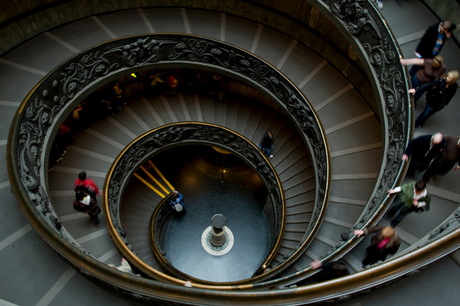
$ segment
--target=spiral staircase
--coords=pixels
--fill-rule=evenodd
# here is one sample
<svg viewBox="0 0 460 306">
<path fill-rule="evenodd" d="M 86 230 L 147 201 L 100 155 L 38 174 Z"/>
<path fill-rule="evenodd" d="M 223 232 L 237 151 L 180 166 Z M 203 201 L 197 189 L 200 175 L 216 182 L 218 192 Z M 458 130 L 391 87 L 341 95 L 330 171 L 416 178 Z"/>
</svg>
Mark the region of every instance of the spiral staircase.
<svg viewBox="0 0 460 306">
<path fill-rule="evenodd" d="M 220 40 L 253 53 L 279 70 L 301 90 L 316 112 L 326 136 L 330 154 L 330 195 L 322 225 L 306 251 L 273 279 L 260 283 L 260 290 L 273 290 L 274 295 L 283 291 L 273 288 L 291 285 L 305 276 L 311 261 L 326 256 L 335 249 L 342 234 L 350 231 L 361 217 L 378 181 L 386 135 L 374 103 L 320 54 L 316 53 L 290 35 L 253 21 L 233 15 L 208 10 L 179 7 L 147 7 L 119 11 L 77 20 L 34 37 L 6 53 L 0 58 L 2 90 L 0 100 L 2 131 L 0 142 L 2 156 L 9 154 L 6 149 L 9 127 L 21 102 L 40 80 L 61 63 L 79 52 L 108 40 L 129 35 L 148 33 L 185 33 Z M 76 213 L 71 204 L 74 198 L 73 183 L 78 173 L 84 169 L 101 187 L 111 165 L 126 145 L 145 132 L 166 124 L 188 121 L 204 122 L 223 126 L 240 134 L 254 143 L 258 143 L 268 128 L 275 134 L 275 156 L 270 161 L 280 179 L 286 200 L 286 227 L 279 251 L 272 263 L 274 267 L 282 263 L 293 254 L 303 238 L 312 216 L 315 191 L 314 172 L 308 146 L 303 141 L 302 135 L 284 114 L 272 106 L 241 95 L 229 95 L 224 104 L 217 103 L 205 95 L 178 92 L 172 95 L 132 97 L 117 115 L 100 120 L 76 136 L 63 159 L 48 174 L 48 184 L 53 207 L 62 224 L 63 230 L 99 262 L 119 264 L 121 257 L 110 236 L 104 219 L 99 228 L 94 227 L 85 215 Z M 2 163 L 0 190 L 4 205 L 0 238 L 1 270 L 0 302 L 20 305 L 123 304 L 127 302 L 105 291 L 77 273 L 68 262 L 55 253 L 34 231 L 18 207 L 7 176 L 6 165 Z M 397 228 L 404 243 L 395 257 L 402 256 L 454 212 L 460 199 L 455 187 L 459 179 L 454 172 L 429 183 L 429 189 L 434 196 L 432 210 L 428 213 L 408 216 Z M 387 303 L 389 298 L 398 304 L 398 291 L 412 292 L 408 300 L 425 300 L 419 304 L 429 305 L 431 291 L 458 280 L 457 254 L 453 253 L 428 266 L 425 271 L 373 295 L 361 297 L 357 305 Z M 401 46 L 402 54 L 409 57 L 425 27 L 437 21 L 435 17 L 416 1 L 408 1 L 405 5 L 425 16 L 412 23 L 403 23 L 405 11 L 388 2 L 383 12 Z M 441 131 L 448 135 L 460 135 L 453 110 L 441 118 L 435 117 L 414 135 Z M 367 241 L 363 241 L 343 257 L 351 272 L 359 272 Z M 443 51 L 449 69 L 457 69 L 459 49 L 450 41 Z M 122 212 L 129 219 L 137 218 L 129 213 L 146 214 L 133 202 L 132 207 Z M 142 253 L 147 240 L 130 240 L 135 251 Z M 142 192 L 132 186 L 125 192 L 133 196 L 143 197 Z M 127 221 L 127 232 L 135 231 L 139 223 Z M 206 299 L 200 301 L 195 294 L 189 304 L 207 304 Z M 159 269 L 150 253 L 144 260 Z M 456 110 L 459 98 L 457 94 L 449 107 Z M 445 303 L 456 297 L 456 292 L 451 289 Z M 439 281 L 435 283 L 427 279 L 428 270 Z M 300 304 L 281 299 L 273 304 Z M 251 299 L 241 304 L 256 304 L 253 290 Z M 420 286 L 431 288 L 424 293 L 414 288 Z M 389 224 L 384 217 L 379 224 Z M 164 290 L 172 290 L 165 285 Z"/>
</svg>

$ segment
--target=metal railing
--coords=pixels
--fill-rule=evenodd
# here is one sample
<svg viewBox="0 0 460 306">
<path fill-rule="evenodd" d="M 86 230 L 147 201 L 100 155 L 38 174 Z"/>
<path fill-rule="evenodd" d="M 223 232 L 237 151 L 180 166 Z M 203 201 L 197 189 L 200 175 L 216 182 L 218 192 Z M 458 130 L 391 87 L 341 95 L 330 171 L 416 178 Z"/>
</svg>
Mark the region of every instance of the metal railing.
<svg viewBox="0 0 460 306">
<path fill-rule="evenodd" d="M 91 267 L 90 272 L 82 270 L 87 276 L 109 288 L 139 301 L 152 303 L 157 300 L 201 304 L 228 305 L 245 304 L 260 305 L 279 304 L 294 305 L 340 300 L 413 273 L 435 260 L 457 249 L 460 244 L 459 213 L 455 213 L 432 232 L 418 248 L 373 268 L 340 279 L 306 287 L 276 291 L 245 292 L 225 290 L 266 288 L 283 284 L 283 280 L 275 280 L 271 284 L 249 285 L 215 288 L 211 286 L 198 288 L 188 288 L 160 283 L 133 276 L 127 277 L 68 245 L 68 241 L 59 234 L 60 223 L 49 204 L 46 187 L 44 183 L 46 164 L 44 156 L 49 149 L 44 146 L 53 135 L 63 114 L 68 113 L 71 106 L 77 104 L 83 92 L 97 86 L 97 75 L 104 75 L 106 80 L 115 78 L 118 72 L 108 71 L 104 60 L 97 65 L 86 66 L 87 62 L 101 55 L 87 51 L 68 61 L 71 65 L 57 67 L 52 73 L 62 78 L 45 78 L 26 99 L 19 109 L 13 121 L 8 144 L 8 170 L 12 188 L 28 218 L 39 234 L 73 265 L 79 267 Z M 351 234 L 352 230 L 374 224 L 379 219 L 390 202 L 386 195 L 386 190 L 399 183 L 405 170 L 400 161 L 402 153 L 410 138 L 413 113 L 407 92 L 407 77 L 398 60 L 400 53 L 393 35 L 370 2 L 364 1 L 311 1 L 316 8 L 331 18 L 352 42 L 366 66 L 367 74 L 372 77 L 375 94 L 380 102 L 380 115 L 384 136 L 383 160 L 376 187 L 365 209 L 357 222 L 330 253 L 323 258 L 331 258 L 346 253 L 358 240 Z M 311 143 L 315 138 L 324 139 L 324 135 L 314 127 L 305 124 L 310 116 L 317 117 L 305 109 L 297 89 L 291 90 L 293 85 L 287 82 L 286 93 L 294 93 L 292 100 L 288 97 L 284 105 L 301 128 L 311 150 L 317 148 Z M 317 200 L 326 202 L 329 182 L 328 164 L 329 156 L 327 152 L 320 152 L 320 160 L 326 165 L 314 165 L 317 175 L 321 176 L 323 185 L 317 188 L 321 193 Z M 283 88 L 286 83 L 280 84 L 278 79 L 260 75 L 260 71 L 256 69 L 242 78 L 265 90 L 269 87 Z M 130 64 L 136 57 L 122 51 L 112 49 L 113 55 L 120 53 L 119 63 L 124 67 L 119 72 L 140 69 L 139 63 Z M 77 69 L 90 70 L 89 83 L 75 79 Z M 156 42 L 140 40 L 136 47 L 149 45 L 154 53 L 162 47 Z M 246 65 L 259 64 L 236 56 L 228 64 Z M 217 49 L 207 57 L 192 57 L 194 61 L 215 59 Z M 173 64 L 194 66 L 191 62 L 179 60 Z M 130 44 L 124 44 L 128 52 L 135 48 Z M 156 61 L 154 56 L 140 59 Z M 230 66 L 222 67 L 230 73 Z M 154 65 L 146 60 L 145 66 Z M 272 91 L 273 96 L 277 96 L 276 91 Z"/>
<path fill-rule="evenodd" d="M 212 124 L 196 122 L 181 122 L 162 126 L 140 136 L 125 147 L 115 160 L 107 174 L 103 189 L 105 217 L 109 232 L 117 247 L 128 260 L 144 273 L 156 279 L 165 280 L 165 274 L 149 266 L 135 255 L 135 250 L 128 248 L 129 242 L 126 238 L 126 233 L 121 224 L 120 207 L 124 190 L 129 181 L 138 168 L 149 160 L 156 154 L 172 147 L 183 145 L 207 145 L 219 147 L 236 155 L 256 172 L 264 184 L 271 200 L 273 212 L 276 216 L 273 242 L 270 253 L 260 266 L 267 267 L 276 255 L 283 237 L 285 224 L 285 210 L 284 196 L 280 180 L 273 167 L 257 146 L 243 136 L 226 128 Z M 154 253 L 162 266 L 175 274 L 198 283 L 209 283 L 192 277 L 179 271 L 170 265 L 161 253 L 156 240 L 152 244 Z M 164 221 L 165 213 L 162 207 L 170 207 L 163 199 L 154 212 L 150 226 L 152 231 L 159 230 L 160 223 Z"/>
<path fill-rule="evenodd" d="M 166 34 L 156 34 L 131 37 L 109 41 L 76 55 L 55 69 L 41 81 L 25 99 L 13 121 L 9 137 L 8 150 L 12 153 L 8 164 L 10 176 L 15 193 L 21 202 L 33 203 L 36 210 L 51 228 L 69 242 L 73 241 L 60 232 L 60 221 L 54 212 L 48 196 L 47 178 L 47 163 L 51 142 L 58 128 L 68 113 L 94 89 L 116 77 L 131 72 L 153 68 L 174 67 L 195 67 L 204 68 L 237 78 L 257 88 L 279 104 L 297 127 L 312 153 L 312 160 L 316 176 L 316 193 L 314 209 L 305 237 L 300 243 L 295 253 L 286 262 L 257 277 L 261 279 L 271 276 L 289 266 L 306 248 L 313 238 L 313 234 L 318 230 L 324 214 L 329 188 L 329 155 L 323 131 L 316 115 L 300 91 L 275 68 L 256 56 L 232 46 L 216 41 L 192 35 Z M 109 200 L 124 187 L 121 183 L 106 191 Z M 87 253 L 81 246 L 75 245 L 81 251 Z M 115 227 L 120 225 L 114 222 Z"/>
</svg>

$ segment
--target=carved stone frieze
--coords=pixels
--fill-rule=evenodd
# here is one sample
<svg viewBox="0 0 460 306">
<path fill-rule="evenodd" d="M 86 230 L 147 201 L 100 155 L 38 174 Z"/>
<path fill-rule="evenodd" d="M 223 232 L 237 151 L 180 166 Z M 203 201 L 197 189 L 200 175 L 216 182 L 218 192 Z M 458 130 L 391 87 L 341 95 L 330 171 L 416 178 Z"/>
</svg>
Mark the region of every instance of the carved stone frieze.
<svg viewBox="0 0 460 306">
<path fill-rule="evenodd" d="M 53 71 L 33 92 L 19 119 L 16 138 L 20 139 L 19 144 L 15 146 L 15 155 L 18 161 L 22 185 L 28 190 L 30 199 L 52 227 L 59 231 L 60 223 L 50 205 L 43 180 L 39 175 L 41 166 L 40 161 L 48 157 L 42 157 L 44 146 L 44 140 L 52 123 L 57 121 L 56 115 L 65 108 L 64 116 L 71 111 L 67 108 L 78 96 L 86 94 L 86 90 L 98 82 L 103 82 L 104 78 L 115 73 L 158 63 L 165 64 L 176 62 L 212 66 L 249 80 L 255 85 L 270 93 L 287 112 L 293 120 L 312 149 L 312 161 L 315 166 L 317 181 L 317 196 L 310 226 L 307 232 L 311 232 L 318 220 L 325 197 L 328 177 L 327 167 L 328 157 L 320 126 L 310 106 L 300 92 L 280 73 L 273 67 L 249 53 L 221 42 L 190 35 L 152 34 L 153 35 L 137 36 L 112 41 L 97 46 L 79 54 Z M 167 136 L 159 135 L 149 141 L 151 145 L 155 146 L 181 139 L 183 131 L 176 131 L 172 129 Z M 232 148 L 249 160 L 253 158 L 253 153 L 237 141 L 233 142 L 229 138 Z M 254 168 L 266 176 L 267 187 L 271 190 L 274 182 L 274 176 L 269 176 L 263 164 L 257 163 Z M 114 185 L 109 192 L 109 198 L 115 199 L 123 185 Z M 219 135 L 207 135 L 207 131 L 201 129 L 195 137 L 219 137 Z M 133 159 L 126 159 L 121 166 L 127 169 L 132 167 Z M 134 159 L 141 151 L 128 153 Z M 121 232 L 120 224 L 115 219 L 114 226 Z M 116 215 L 117 208 L 111 210 Z M 121 172 L 114 175 L 120 176 Z"/>
<path fill-rule="evenodd" d="M 457 208 L 450 216 L 417 243 L 410 247 L 412 249 L 417 249 L 422 247 L 457 229 L 460 227 L 460 208 Z"/>
<path fill-rule="evenodd" d="M 388 138 L 385 142 L 385 157 L 382 161 L 383 172 L 369 201 L 359 219 L 349 232 L 342 234 L 342 239 L 334 249 L 340 247 L 353 237 L 353 229 L 362 227 L 374 215 L 386 198 L 388 189 L 390 189 L 398 177 L 402 167 L 401 157 L 410 137 L 409 128 L 410 112 L 408 108 L 409 104 L 403 68 L 399 61 L 398 50 L 393 38 L 373 6 L 368 0 L 329 0 L 323 2 L 327 3 L 330 10 L 342 23 L 349 31 L 366 54 L 381 91 L 382 108 L 384 119 L 381 123 Z"/>
</svg>

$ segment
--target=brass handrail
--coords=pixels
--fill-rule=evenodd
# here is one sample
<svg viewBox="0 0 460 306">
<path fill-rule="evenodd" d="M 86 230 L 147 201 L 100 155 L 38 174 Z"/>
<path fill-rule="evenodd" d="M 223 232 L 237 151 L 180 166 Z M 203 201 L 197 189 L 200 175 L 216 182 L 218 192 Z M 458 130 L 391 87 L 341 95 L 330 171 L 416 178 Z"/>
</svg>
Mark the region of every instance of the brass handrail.
<svg viewBox="0 0 460 306">
<path fill-rule="evenodd" d="M 21 162 L 17 169 L 21 174 L 23 188 L 31 190 L 30 197 L 41 200 L 37 208 L 45 208 L 44 217 L 50 220 L 50 225 L 59 230 L 59 220 L 55 215 L 48 199 L 46 184 L 46 180 L 47 152 L 52 144 L 48 141 L 43 141 L 51 138 L 56 132 L 58 127 L 75 104 L 81 101 L 88 92 L 102 83 L 126 73 L 154 67 L 178 66 L 197 67 L 206 67 L 245 81 L 264 92 L 280 105 L 298 128 L 301 135 L 312 153 L 312 160 L 316 176 L 316 194 L 313 212 L 306 234 L 295 252 L 289 259 L 267 272 L 256 277 L 259 280 L 272 276 L 286 268 L 299 257 L 313 239 L 313 235 L 318 229 L 325 211 L 329 190 L 330 179 L 329 166 L 329 153 L 324 133 L 316 114 L 300 91 L 283 75 L 274 67 L 258 57 L 231 45 L 194 35 L 166 34 L 154 34 L 152 35 L 138 35 L 109 41 L 91 48 L 76 55 L 56 68 L 34 88 L 25 100 L 23 107 L 28 109 L 25 113 L 18 113 L 17 121 L 13 121 L 11 139 L 23 139 L 18 144 L 12 142 L 14 154 Z M 41 160 L 41 164 L 30 153 L 32 146 L 37 146 Z M 29 170 L 40 169 L 41 176 Z M 273 250 L 279 247 L 279 243 Z"/>
<path fill-rule="evenodd" d="M 81 252 L 77 250 L 71 251 L 73 247 L 68 246 L 59 252 L 62 254 L 68 252 L 70 258 L 73 253 L 78 260 L 86 258 L 91 268 L 91 273 L 102 280 L 106 275 L 112 279 L 111 283 L 119 288 L 130 290 L 135 287 L 137 292 L 142 292 L 147 296 L 153 296 L 152 288 L 161 290 L 163 300 L 180 301 L 186 303 L 199 303 L 204 299 L 211 304 L 244 304 L 248 303 L 269 305 L 278 302 L 278 299 L 293 304 L 308 303 L 307 298 L 316 301 L 327 300 L 328 298 L 339 297 L 345 294 L 359 291 L 360 286 L 365 289 L 386 282 L 417 269 L 444 255 L 458 247 L 460 233 L 458 229 L 406 256 L 398 258 L 373 268 L 339 280 L 299 289 L 291 289 L 272 292 L 263 292 L 259 295 L 250 293 L 246 294 L 239 292 L 237 296 L 230 297 L 230 293 L 226 294 L 218 291 L 215 295 L 206 290 L 182 288 L 161 284 L 147 280 L 140 280 L 136 277 L 128 278 L 131 282 L 129 286 L 124 283 L 125 279 L 118 272 L 109 270 L 95 260 L 83 256 Z M 67 240 L 52 236 L 53 231 L 49 231 L 49 224 L 41 220 L 33 226 L 42 234 L 42 237 L 56 249 L 61 248 L 53 245 L 61 243 L 65 244 Z M 8 163 L 8 169 L 12 187 L 20 203 L 19 197 L 27 198 L 28 194 L 25 188 L 19 186 L 20 177 L 15 169 L 11 170 L 9 166 L 15 163 L 11 159 Z M 20 205 L 25 210 L 29 210 L 31 214 L 27 212 L 29 220 L 43 218 L 41 214 L 36 212 L 33 205 L 26 206 Z M 386 203 L 382 202 L 379 212 L 372 215 L 372 218 L 378 219 Z M 381 86 L 375 85 L 379 97 L 384 97 Z M 396 177 L 400 180 L 400 176 L 404 171 L 403 167 L 398 167 Z M 16 152 L 11 149 L 11 141 L 8 141 L 8 153 L 13 156 Z M 365 9 L 371 12 L 373 18 L 376 14 L 367 3 Z M 399 147 L 404 147 L 410 139 L 406 136 Z M 351 18 L 350 22 L 358 22 L 358 17 Z M 323 2 L 313 1 L 319 8 Z M 347 291 L 337 287 L 347 285 Z M 319 297 L 320 292 L 326 293 L 326 297 Z M 374 25 L 375 20 L 364 19 Z M 399 157 L 399 149 L 395 155 Z M 72 257 L 68 260 L 73 264 Z M 387 107 L 383 101 L 383 108 Z M 360 222 L 360 226 L 367 224 Z M 339 247 L 344 248 L 346 243 Z M 417 259 L 416 264 L 412 259 Z M 313 294 L 315 289 L 318 294 Z M 328 8 L 328 14 L 332 10 Z M 185 299 L 180 295 L 186 295 Z M 375 76 L 374 72 L 369 74 Z M 17 136 L 15 132 L 13 139 Z M 365 62 L 370 62 L 369 58 Z"/>
<path fill-rule="evenodd" d="M 243 136 L 227 128 L 213 124 L 197 122 L 180 122 L 162 126 L 147 132 L 135 139 L 120 152 L 109 170 L 104 183 L 103 206 L 107 227 L 111 236 L 117 247 L 126 258 L 139 269 L 151 277 L 161 280 L 181 284 L 179 280 L 173 281 L 161 272 L 147 265 L 128 247 L 129 241 L 124 237 L 126 234 L 121 225 L 120 207 L 123 191 L 135 171 L 143 164 L 158 152 L 171 147 L 183 144 L 206 144 L 220 147 L 238 156 L 243 160 L 257 173 L 268 190 L 275 214 L 279 217 L 275 220 L 275 227 L 274 244 L 270 252 L 261 265 L 266 267 L 274 259 L 281 244 L 284 232 L 286 211 L 284 194 L 280 180 L 273 166 L 255 144 Z M 175 274 L 198 283 L 225 286 L 236 285 L 247 280 L 233 282 L 217 283 L 194 278 L 177 270 L 168 263 L 162 255 L 154 240 L 152 244 L 154 253 L 164 267 Z M 153 218 L 162 205 L 158 205 L 154 212 L 150 226 L 153 227 Z M 164 198 L 159 204 L 165 203 Z"/>
</svg>

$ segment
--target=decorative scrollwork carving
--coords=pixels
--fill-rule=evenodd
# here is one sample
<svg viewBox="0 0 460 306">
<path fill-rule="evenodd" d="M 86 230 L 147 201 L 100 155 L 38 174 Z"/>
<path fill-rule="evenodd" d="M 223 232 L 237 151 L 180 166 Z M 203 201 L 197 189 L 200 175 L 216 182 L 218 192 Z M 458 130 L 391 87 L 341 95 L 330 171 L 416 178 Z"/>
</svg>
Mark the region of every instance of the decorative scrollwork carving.
<svg viewBox="0 0 460 306">
<path fill-rule="evenodd" d="M 50 220 L 50 224 L 58 230 L 59 223 L 44 192 L 45 188 L 38 188 L 44 184 L 38 174 L 41 166 L 39 161 L 43 150 L 43 142 L 49 128 L 59 112 L 92 85 L 109 75 L 121 70 L 157 63 L 179 62 L 200 63 L 225 69 L 250 80 L 272 94 L 289 113 L 313 149 L 313 157 L 317 178 L 317 198 L 309 228 L 306 232 L 311 232 L 318 220 L 325 197 L 328 177 L 327 166 L 327 152 L 319 124 L 311 108 L 302 95 L 289 81 L 270 65 L 242 50 L 220 42 L 194 36 L 168 34 L 164 35 L 154 34 L 111 41 L 79 54 L 69 62 L 59 67 L 50 75 L 43 82 L 32 94 L 19 121 L 20 128 L 17 136 L 20 140 L 20 145 L 16 146 L 15 153 L 21 165 L 20 170 L 23 186 L 29 190 L 31 200 L 38 201 L 36 207 L 44 211 Z M 196 130 L 196 137 L 211 137 L 207 140 L 228 141 L 231 145 L 231 149 L 236 150 L 248 160 L 256 157 L 251 150 L 231 138 L 218 140 L 219 135 L 208 135 L 206 130 Z M 164 135 L 158 135 L 148 140 L 149 146 L 154 147 L 180 140 L 184 131 L 172 129 Z M 143 153 L 142 144 L 138 144 L 138 151 L 129 152 L 130 158 L 122 161 L 122 168 L 127 169 L 131 168 L 137 155 Z M 267 187 L 271 190 L 274 182 L 274 176 L 269 176 L 265 168 L 260 162 L 253 165 L 259 171 L 266 174 Z M 114 184 L 109 193 L 109 198 L 113 199 L 117 197 L 122 186 Z M 120 183 L 123 177 L 123 172 L 113 174 Z M 120 225 L 116 219 L 113 224 L 119 233 L 122 229 Z M 116 215 L 118 210 L 114 206 L 111 211 Z"/>
<path fill-rule="evenodd" d="M 108 203 L 112 220 L 120 236 L 122 236 L 123 230 L 120 225 L 121 223 L 118 217 L 118 213 L 121 196 L 121 191 L 135 170 L 148 159 L 152 157 L 158 150 L 181 143 L 203 143 L 207 144 L 218 145 L 229 151 L 236 153 L 246 161 L 259 175 L 264 182 L 271 196 L 277 218 L 275 221 L 275 241 L 281 236 L 281 225 L 283 222 L 283 213 L 282 192 L 272 168 L 271 168 L 258 149 L 250 143 L 229 130 L 213 125 L 193 123 L 188 124 L 179 124 L 166 126 L 155 130 L 141 137 L 128 147 L 123 156 L 120 157 L 111 174 L 108 189 Z M 169 204 L 163 204 L 161 209 L 154 217 L 153 231 L 155 236 L 155 244 L 158 240 L 162 222 L 171 212 Z M 158 248 L 161 252 L 161 247 L 157 245 Z"/>
<path fill-rule="evenodd" d="M 457 208 L 452 214 L 432 231 L 428 234 L 428 238 L 422 243 L 416 246 L 419 248 L 439 238 L 449 232 L 460 227 L 460 208 Z"/>
<path fill-rule="evenodd" d="M 355 38 L 367 53 L 368 60 L 378 81 L 382 94 L 383 114 L 386 118 L 380 122 L 387 124 L 381 125 L 386 129 L 385 133 L 388 137 L 383 165 L 383 173 L 376 185 L 378 186 L 373 193 L 360 217 L 352 228 L 359 228 L 366 224 L 385 200 L 387 195 L 386 191 L 392 187 L 402 167 L 401 158 L 409 138 L 409 128 L 408 124 L 410 115 L 408 108 L 409 103 L 404 80 L 404 71 L 398 60 L 398 50 L 394 43 L 389 43 L 394 41 L 389 32 L 385 27 L 375 9 L 369 1 L 359 0 L 328 0 L 330 11 L 337 17 Z M 342 235 L 342 239 L 333 250 L 347 243 L 346 237 L 353 238 L 352 231 Z"/>
</svg>

